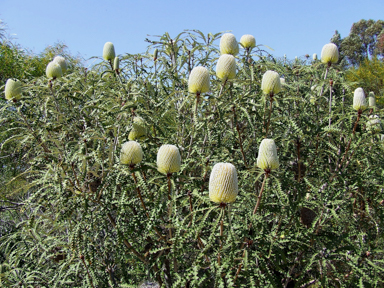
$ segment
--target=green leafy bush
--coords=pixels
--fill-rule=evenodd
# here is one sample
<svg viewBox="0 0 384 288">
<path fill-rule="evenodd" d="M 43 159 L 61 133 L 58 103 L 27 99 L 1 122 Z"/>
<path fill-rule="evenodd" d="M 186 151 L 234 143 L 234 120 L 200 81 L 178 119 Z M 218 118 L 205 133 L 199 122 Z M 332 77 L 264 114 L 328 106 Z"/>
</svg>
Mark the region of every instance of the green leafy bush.
<svg viewBox="0 0 384 288">
<path fill-rule="evenodd" d="M 365 126 L 373 110 L 355 111 L 352 107 L 354 87 L 334 63 L 330 67 L 319 62 L 277 61 L 259 46 L 241 51 L 237 59 L 237 74 L 233 80 L 218 79 L 214 70 L 220 54 L 216 44 L 222 33 L 205 35 L 198 31 L 185 31 L 173 39 L 167 34 L 151 42 L 146 54 L 120 54 L 119 70 L 113 71 L 112 62 L 102 61 L 91 70 L 78 68 L 53 81 L 48 81 L 44 76 L 25 83 L 21 101 L 1 101 L 2 149 L 18 155 L 23 169 L 7 183 L 17 189 L 25 189 L 24 199 L 14 210 L 4 209 L 2 216 L 17 212 L 17 224 L 12 231 L 2 229 L 0 278 L 2 286 L 73 287 L 136 287 L 146 281 L 156 282 L 165 287 L 306 287 L 314 284 L 325 287 L 383 287 L 383 179 L 384 147 L 377 130 L 367 130 Z M 235 166 L 238 179 L 238 194 L 233 204 L 215 203 L 209 200 L 209 179 L 213 165 L 224 162 Z M 135 165 L 120 165 L 120 152 L 135 124 L 134 117 L 141 117 L 145 125 L 146 137 L 137 138 L 143 153 L 142 163 Z M 163 174 L 157 170 L 156 162 L 158 149 L 165 144 L 177 145 L 182 158 L 180 172 Z M 259 146 L 264 138 L 273 139 L 277 147 L 278 169 L 262 170 L 257 165 Z M 188 93 L 189 74 L 196 65 L 206 67 L 210 74 L 210 93 Z M 263 74 L 269 69 L 285 78 L 285 85 L 267 95 L 261 91 Z M 374 114 L 381 115 L 381 110 L 376 109 Z"/>
</svg>

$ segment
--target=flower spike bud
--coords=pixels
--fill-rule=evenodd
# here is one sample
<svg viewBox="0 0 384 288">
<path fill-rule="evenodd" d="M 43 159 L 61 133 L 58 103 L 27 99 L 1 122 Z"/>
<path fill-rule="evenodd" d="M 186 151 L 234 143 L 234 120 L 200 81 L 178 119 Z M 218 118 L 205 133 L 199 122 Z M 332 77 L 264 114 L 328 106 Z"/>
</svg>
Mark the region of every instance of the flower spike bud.
<svg viewBox="0 0 384 288">
<path fill-rule="evenodd" d="M 376 107 L 376 101 L 375 97 L 374 92 L 370 92 L 369 95 L 369 107 Z"/>
<path fill-rule="evenodd" d="M 241 37 L 240 42 L 244 48 L 252 48 L 256 46 L 256 41 L 254 36 L 252 35 L 246 34 Z"/>
<path fill-rule="evenodd" d="M 63 75 L 67 70 L 68 66 L 66 61 L 64 57 L 60 56 L 56 56 L 53 60 L 53 62 L 54 62 L 58 63 L 61 67 Z"/>
<path fill-rule="evenodd" d="M 109 42 L 106 42 L 103 48 L 103 58 L 108 61 L 109 60 L 114 60 L 115 56 L 115 49 L 113 43 Z"/>
<path fill-rule="evenodd" d="M 381 132 L 382 128 L 381 127 L 381 121 L 378 115 L 372 115 L 368 117 L 370 118 L 367 123 L 366 128 L 368 131 L 377 132 Z"/>
<path fill-rule="evenodd" d="M 128 138 L 130 140 L 142 139 L 143 140 L 146 138 L 147 132 L 145 125 L 145 122 L 143 118 L 136 116 L 138 117 L 134 117 L 133 122 L 133 128 L 130 132 Z"/>
<path fill-rule="evenodd" d="M 113 65 L 113 69 L 116 71 L 120 70 L 119 69 L 119 64 L 120 60 L 119 62 L 119 57 L 115 57 L 114 60 Z"/>
<path fill-rule="evenodd" d="M 337 63 L 339 58 L 339 55 L 338 48 L 334 43 L 331 43 L 324 45 L 321 52 L 321 59 L 322 63 L 330 64 L 333 63 Z"/>
<path fill-rule="evenodd" d="M 154 53 L 153 57 L 154 61 L 156 61 L 158 56 L 158 51 L 157 47 L 154 51 Z"/>
<path fill-rule="evenodd" d="M 259 147 L 259 151 L 257 161 L 257 166 L 262 169 L 265 170 L 270 170 L 277 169 L 279 166 L 279 162 L 277 154 L 277 149 L 274 140 L 270 139 L 263 139 Z"/>
<path fill-rule="evenodd" d="M 276 94 L 281 91 L 281 85 L 280 78 L 278 73 L 274 71 L 269 70 L 264 73 L 262 80 L 261 88 L 265 94 L 269 95 L 272 94 Z"/>
<path fill-rule="evenodd" d="M 21 98 L 21 92 L 22 94 L 21 87 L 21 81 L 17 80 L 18 79 L 12 80 L 13 79 L 8 79 L 5 86 L 5 98 L 8 100 L 13 100 L 11 99 L 18 100 Z"/>
<path fill-rule="evenodd" d="M 143 158 L 143 154 L 142 149 L 139 143 L 135 141 L 127 141 L 129 142 L 125 142 L 122 146 L 120 157 L 120 163 L 123 164 L 133 165 L 137 164 L 141 162 Z"/>
<path fill-rule="evenodd" d="M 316 61 L 317 59 L 317 55 L 318 54 L 314 53 L 312 59 L 313 57 L 313 61 Z"/>
<path fill-rule="evenodd" d="M 188 84 L 188 89 L 190 93 L 192 93 L 199 94 L 208 92 L 210 89 L 210 85 L 209 72 L 207 68 L 200 66 L 193 68 L 190 74 Z"/>
<path fill-rule="evenodd" d="M 227 54 L 237 55 L 239 52 L 239 45 L 234 35 L 230 33 L 226 33 L 224 34 L 223 34 L 220 40 L 220 52 L 222 55 Z"/>
<path fill-rule="evenodd" d="M 157 162 L 158 170 L 159 172 L 164 174 L 175 173 L 179 171 L 181 167 L 181 158 L 179 150 L 175 145 L 171 145 L 167 144 L 168 145 L 162 145 L 159 150 L 157 154 Z"/>
<path fill-rule="evenodd" d="M 51 78 L 54 79 L 62 77 L 63 74 L 62 71 L 60 64 L 56 63 L 58 62 L 51 62 L 49 63 L 46 68 L 46 74 L 47 78 Z"/>
<path fill-rule="evenodd" d="M 221 55 L 217 63 L 216 70 L 216 74 L 218 78 L 223 80 L 232 79 L 236 77 L 236 61 L 234 55 L 225 54 Z"/>
<path fill-rule="evenodd" d="M 218 163 L 214 165 L 211 173 L 209 183 L 209 196 L 210 200 L 216 203 L 230 203 L 234 202 L 238 193 L 238 185 L 237 172 L 235 166 L 230 163 Z"/>
<path fill-rule="evenodd" d="M 285 80 L 286 79 L 281 77 L 280 80 L 281 85 L 285 85 L 286 84 Z"/>
<path fill-rule="evenodd" d="M 354 92 L 353 105 L 353 109 L 358 110 L 356 111 L 363 110 L 367 107 L 366 101 L 365 94 L 363 89 L 359 87 Z"/>
</svg>

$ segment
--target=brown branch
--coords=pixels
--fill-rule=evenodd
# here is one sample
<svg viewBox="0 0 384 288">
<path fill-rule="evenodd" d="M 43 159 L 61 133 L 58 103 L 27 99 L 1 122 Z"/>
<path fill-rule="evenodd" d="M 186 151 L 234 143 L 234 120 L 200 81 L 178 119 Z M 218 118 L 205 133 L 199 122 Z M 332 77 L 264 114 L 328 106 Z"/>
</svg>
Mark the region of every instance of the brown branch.
<svg viewBox="0 0 384 288">
<path fill-rule="evenodd" d="M 272 105 L 274 100 L 273 101 L 273 96 L 274 96 L 273 92 L 269 95 L 270 97 L 270 104 L 269 115 L 267 124 L 266 129 L 266 133 L 265 138 L 267 138 L 269 126 L 270 125 L 270 121 L 272 109 Z"/>
<path fill-rule="evenodd" d="M 245 167 L 247 168 L 247 163 L 245 155 L 243 148 L 242 141 L 241 133 L 237 119 L 236 110 L 234 105 L 232 108 L 234 115 L 234 119 L 236 127 L 237 133 L 238 131 L 239 138 L 239 142 L 242 155 Z"/>
<path fill-rule="evenodd" d="M 270 172 L 269 170 L 266 170 L 264 175 L 264 179 L 262 185 L 258 198 L 256 205 L 253 211 L 253 215 L 255 215 L 260 204 L 260 203 L 262 196 L 266 181 L 269 176 Z"/>
</svg>

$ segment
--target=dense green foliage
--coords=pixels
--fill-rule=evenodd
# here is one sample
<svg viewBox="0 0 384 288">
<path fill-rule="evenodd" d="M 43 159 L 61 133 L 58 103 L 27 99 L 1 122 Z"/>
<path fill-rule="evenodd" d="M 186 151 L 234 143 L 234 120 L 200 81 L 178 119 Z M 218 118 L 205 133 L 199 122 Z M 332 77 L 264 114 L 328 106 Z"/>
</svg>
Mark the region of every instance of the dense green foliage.
<svg viewBox="0 0 384 288">
<path fill-rule="evenodd" d="M 2 126 L 1 150 L 18 157 L 18 173 L 8 183 L 13 192 L 22 190 L 24 197 L 1 211 L 2 225 L 0 245 L 0 282 L 5 287 L 134 287 L 146 280 L 156 281 L 167 287 L 307 287 L 313 283 L 326 287 L 384 287 L 383 230 L 384 146 L 379 135 L 365 128 L 371 109 L 359 114 L 352 107 L 354 83 L 348 82 L 342 69 L 336 65 L 329 68 L 318 61 L 302 63 L 276 60 L 258 47 L 249 54 L 243 49 L 237 59 L 237 75 L 234 80 L 223 82 L 217 79 L 214 71 L 219 55 L 217 43 L 221 33 L 204 35 L 198 31 L 187 31 L 172 39 L 167 33 L 151 43 L 146 54 L 140 55 L 125 54 L 120 56 L 120 72 L 111 71 L 111 63 L 103 62 L 90 71 L 77 67 L 61 78 L 49 82 L 44 76 L 25 81 L 22 99 L 15 103 L 1 99 L 0 121 Z M 239 182 L 239 195 L 234 203 L 226 206 L 211 203 L 208 196 L 208 180 L 213 165 L 219 162 L 230 162 L 237 168 Z M 129 139 L 133 116 L 141 116 L 147 123 L 148 138 L 138 140 L 143 149 L 144 161 L 132 168 L 119 163 L 121 145 Z M 162 144 L 173 144 L 179 147 L 182 159 L 181 171 L 168 176 L 158 173 L 156 165 L 157 151 Z M 256 166 L 259 145 L 263 138 L 274 139 L 278 148 L 280 168 L 269 173 Z M 198 97 L 188 92 L 188 77 L 192 68 L 201 65 L 210 71 L 211 91 Z M 286 82 L 282 91 L 274 96 L 264 95 L 260 88 L 262 76 L 268 70 L 274 70 L 284 77 Z M 260 194 L 261 206 L 253 213 Z M 153 59 L 154 48 L 158 49 L 157 61 Z M 383 111 L 375 109 L 379 116 Z"/>
<path fill-rule="evenodd" d="M 65 56 L 71 67 L 76 67 L 81 63 L 79 58 L 71 55 L 65 45 L 61 43 L 56 43 L 55 45 L 46 47 L 43 52 L 38 55 L 32 53 L 7 40 L 0 41 L 0 82 L 3 83 L 10 78 L 14 78 L 26 81 L 45 75 L 46 67 L 48 63 L 52 60 L 54 56 L 59 55 Z"/>
<path fill-rule="evenodd" d="M 370 59 L 372 60 L 367 59 L 363 60 L 361 64 L 356 68 L 352 67 L 346 72 L 346 76 L 347 80 L 355 83 L 355 87 L 364 87 L 365 90 L 374 92 L 378 101 L 378 103 L 382 108 L 384 105 L 384 62 L 376 58 Z"/>
</svg>

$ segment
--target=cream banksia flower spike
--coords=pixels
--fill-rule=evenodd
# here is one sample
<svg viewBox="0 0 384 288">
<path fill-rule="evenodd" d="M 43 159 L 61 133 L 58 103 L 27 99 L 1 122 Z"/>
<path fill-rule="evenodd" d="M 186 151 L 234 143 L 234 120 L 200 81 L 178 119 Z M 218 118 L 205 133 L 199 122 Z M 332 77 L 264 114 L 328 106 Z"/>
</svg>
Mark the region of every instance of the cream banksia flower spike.
<svg viewBox="0 0 384 288">
<path fill-rule="evenodd" d="M 8 100 L 19 100 L 21 97 L 21 83 L 20 81 L 16 79 L 17 80 L 8 79 L 5 86 L 5 98 Z"/>
<path fill-rule="evenodd" d="M 108 61 L 110 61 L 114 60 L 115 56 L 115 49 L 113 43 L 109 42 L 107 42 L 104 44 L 103 51 L 103 58 Z"/>
<path fill-rule="evenodd" d="M 239 52 L 239 45 L 234 35 L 230 33 L 226 33 L 224 34 L 223 34 L 220 40 L 220 52 L 222 55 L 226 54 L 237 55 Z"/>
<path fill-rule="evenodd" d="M 353 109 L 358 110 L 356 111 L 361 111 L 367 108 L 366 99 L 365 94 L 363 89 L 359 87 L 360 88 L 355 89 L 354 93 L 353 104 Z"/>
<path fill-rule="evenodd" d="M 188 85 L 188 89 L 190 93 L 200 94 L 203 93 L 209 92 L 210 88 L 210 84 L 209 73 L 208 69 L 202 66 L 198 66 L 193 68 L 189 76 Z"/>
<path fill-rule="evenodd" d="M 317 55 L 318 54 L 314 53 L 312 58 L 314 62 L 315 61 L 317 60 Z"/>
<path fill-rule="evenodd" d="M 221 55 L 217 63 L 216 70 L 216 74 L 218 78 L 223 80 L 234 79 L 236 76 L 236 61 L 234 55 L 225 54 Z"/>
<path fill-rule="evenodd" d="M 46 74 L 47 78 L 51 78 L 54 79 L 62 77 L 62 74 L 63 76 L 61 65 L 58 63 L 53 61 L 49 63 L 46 68 Z"/>
<path fill-rule="evenodd" d="M 118 71 L 119 70 L 119 66 L 120 60 L 119 62 L 119 57 L 115 57 L 114 59 L 113 66 L 114 71 Z"/>
<path fill-rule="evenodd" d="M 125 142 L 122 146 L 120 157 L 120 163 L 123 164 L 131 165 L 132 166 L 141 162 L 143 158 L 143 154 L 142 149 L 139 143 L 135 141 L 127 141 L 129 142 Z"/>
<path fill-rule="evenodd" d="M 161 146 L 157 154 L 157 162 L 158 170 L 160 173 L 167 174 L 175 173 L 179 171 L 181 167 L 181 157 L 179 151 L 179 150 L 175 145 L 171 145 L 167 144 Z"/>
<path fill-rule="evenodd" d="M 266 171 L 277 169 L 279 166 L 279 162 L 277 154 L 277 149 L 274 140 L 270 139 L 263 139 L 259 147 L 259 151 L 257 161 L 257 166 L 262 169 Z"/>
<path fill-rule="evenodd" d="M 240 40 L 240 44 L 245 48 L 247 49 L 252 48 L 256 46 L 256 41 L 254 36 L 253 35 L 245 34 L 247 35 L 243 35 Z"/>
<path fill-rule="evenodd" d="M 370 92 L 369 95 L 369 107 L 376 107 L 376 101 L 375 97 L 374 92 Z"/>
<path fill-rule="evenodd" d="M 272 95 L 276 94 L 281 91 L 281 85 L 280 78 L 278 73 L 274 71 L 269 70 L 264 73 L 262 80 L 261 88 L 264 93 L 268 95 Z"/>
<path fill-rule="evenodd" d="M 333 63 L 337 63 L 339 58 L 339 55 L 338 48 L 334 43 L 330 43 L 325 45 L 324 45 L 321 52 L 321 59 L 322 63 L 325 63 L 329 65 Z"/>
<path fill-rule="evenodd" d="M 133 120 L 133 128 L 130 132 L 128 138 L 129 140 L 144 139 L 146 138 L 147 132 L 145 125 L 145 122 L 143 118 L 136 116 Z"/>
<path fill-rule="evenodd" d="M 238 193 L 238 185 L 237 172 L 235 166 L 230 163 L 218 163 L 214 165 L 211 173 L 209 183 L 209 196 L 210 200 L 216 203 L 230 203 L 234 202 Z"/>
<path fill-rule="evenodd" d="M 382 128 L 381 127 L 381 121 L 378 115 L 373 115 L 369 116 L 369 119 L 367 123 L 366 127 L 368 131 L 377 132 L 381 132 Z"/>
<path fill-rule="evenodd" d="M 58 63 L 61 67 L 63 75 L 67 70 L 68 66 L 66 61 L 64 57 L 60 56 L 56 56 L 53 60 L 53 62 L 54 62 Z"/>
</svg>

